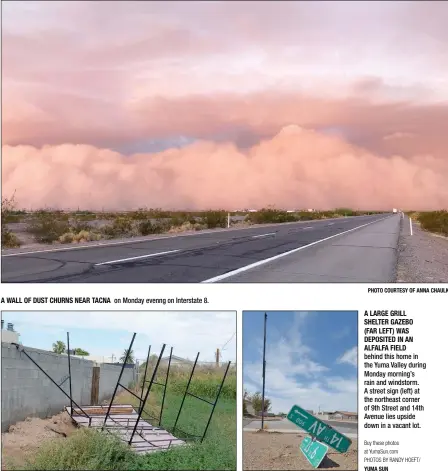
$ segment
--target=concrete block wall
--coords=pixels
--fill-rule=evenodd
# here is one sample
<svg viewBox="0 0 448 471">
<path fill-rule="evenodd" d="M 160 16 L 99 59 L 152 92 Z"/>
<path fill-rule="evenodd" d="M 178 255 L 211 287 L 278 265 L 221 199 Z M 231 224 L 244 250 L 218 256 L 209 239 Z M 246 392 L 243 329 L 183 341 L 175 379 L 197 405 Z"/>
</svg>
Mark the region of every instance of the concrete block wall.
<svg viewBox="0 0 448 471">
<path fill-rule="evenodd" d="M 99 400 L 101 404 L 101 402 L 109 399 L 113 393 L 116 384 L 121 370 L 120 366 L 105 364 L 101 364 L 100 367 Z M 127 387 L 135 380 L 135 370 L 132 368 L 125 368 L 121 379 L 120 383 Z M 118 390 L 118 392 L 123 391 L 121 387 Z"/>
<path fill-rule="evenodd" d="M 2 432 L 6 431 L 9 426 L 30 416 L 45 418 L 61 412 L 71 401 L 35 366 L 25 354 L 9 343 L 2 343 L 1 357 L 2 356 L 1 427 Z M 71 362 L 72 384 L 72 396 L 79 406 L 86 405 L 91 403 L 92 370 L 94 363 L 88 360 L 73 358 Z M 68 374 L 68 365 L 67 356 L 41 350 L 25 347 L 27 353 L 58 385 Z M 102 365 L 100 369 L 100 383 L 99 396 L 100 402 L 111 398 L 120 372 L 120 366 L 110 365 Z M 134 379 L 134 369 L 125 369 L 121 382 L 126 386 Z M 61 387 L 65 392 L 69 393 L 69 382 L 67 379 Z"/>
</svg>

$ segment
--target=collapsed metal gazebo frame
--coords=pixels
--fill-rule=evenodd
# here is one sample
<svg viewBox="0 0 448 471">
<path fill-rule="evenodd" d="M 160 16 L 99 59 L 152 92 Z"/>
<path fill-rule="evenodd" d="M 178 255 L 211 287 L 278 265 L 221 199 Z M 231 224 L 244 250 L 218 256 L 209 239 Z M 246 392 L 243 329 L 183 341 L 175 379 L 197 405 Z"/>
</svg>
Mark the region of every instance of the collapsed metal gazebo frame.
<svg viewBox="0 0 448 471">
<path fill-rule="evenodd" d="M 144 431 L 155 432 L 165 432 L 165 429 L 161 427 L 173 350 L 171 346 L 166 375 L 165 383 L 160 383 L 155 381 L 162 357 L 167 344 L 163 345 L 153 370 L 150 380 L 147 380 L 148 367 L 150 356 L 151 346 L 149 347 L 140 396 L 136 394 L 121 383 L 122 378 L 136 335 L 134 333 L 124 361 L 111 399 L 107 406 L 95 406 L 95 409 L 107 409 L 102 425 L 92 419 L 98 419 L 98 415 L 88 413 L 85 409 L 93 408 L 90 406 L 80 406 L 73 400 L 71 365 L 70 342 L 69 334 L 67 331 L 67 343 L 68 375 L 58 384 L 26 351 L 22 345 L 13 343 L 19 351 L 25 355 L 70 401 L 70 417 L 81 416 L 86 417 L 88 427 L 100 428 L 111 433 L 118 430 L 125 433 L 127 443 L 137 449 L 141 448 L 133 441 L 136 435 L 144 441 L 143 445 L 147 444 L 154 448 L 166 449 L 171 447 L 172 442 L 181 440 L 176 438 L 148 439 L 145 435 Z M 188 391 L 195 371 L 200 353 L 198 352 L 192 368 L 174 424 L 171 431 L 174 436 L 176 430 L 184 435 L 183 441 L 203 441 L 206 435 L 231 364 L 228 362 L 214 401 L 209 401 Z M 177 426 L 187 395 L 211 405 L 211 409 L 206 426 L 202 435 L 189 434 Z M 138 400 L 139 406 L 137 411 L 136 418 L 114 418 L 112 413 L 114 400 L 117 394 L 119 386 Z M 153 385 L 163 386 L 163 393 L 159 416 L 155 417 L 144 410 Z M 143 413 L 158 422 L 157 426 L 147 424 L 140 424 Z M 69 395 L 61 386 L 68 380 L 69 382 Z M 158 446 L 158 442 L 168 442 L 168 446 Z M 113 422 L 113 426 L 107 424 L 108 418 Z M 145 386 L 148 382 L 148 386 L 145 394 Z M 131 430 L 130 438 L 126 437 Z"/>
</svg>

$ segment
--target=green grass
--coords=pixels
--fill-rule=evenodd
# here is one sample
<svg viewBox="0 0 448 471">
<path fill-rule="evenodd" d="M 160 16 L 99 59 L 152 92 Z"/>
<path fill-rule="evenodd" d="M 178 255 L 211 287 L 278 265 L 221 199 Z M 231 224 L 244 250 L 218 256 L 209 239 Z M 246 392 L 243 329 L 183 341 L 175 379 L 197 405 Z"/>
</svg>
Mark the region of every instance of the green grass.
<svg viewBox="0 0 448 471">
<path fill-rule="evenodd" d="M 26 469 L 41 470 L 174 470 L 236 470 L 236 373 L 231 371 L 228 376 L 221 396 L 218 402 L 204 442 L 191 441 L 185 446 L 174 447 L 169 450 L 143 455 L 137 455 L 125 444 L 113 436 L 94 430 L 79 429 L 66 439 L 47 443 L 29 461 Z M 211 410 L 210 405 L 195 398 L 187 396 L 174 434 L 178 439 L 187 437 L 181 431 L 194 435 L 202 436 Z M 161 426 L 171 432 L 183 397 L 184 381 L 189 372 L 173 369 L 170 374 Z M 223 373 L 219 368 L 218 372 L 199 370 L 190 387 L 190 392 L 213 402 Z M 142 417 L 154 425 L 159 423 L 152 417 L 159 417 L 163 387 L 154 384 L 145 408 L 148 414 L 143 413 Z M 115 399 L 114 404 L 133 404 L 136 408 L 140 402 L 128 392 L 124 392 Z M 156 381 L 164 384 L 164 373 L 161 369 Z"/>
<path fill-rule="evenodd" d="M 445 209 L 440 211 L 422 212 L 413 215 L 420 223 L 422 228 L 426 230 L 434 233 L 438 233 L 443 235 L 448 236 L 448 213 Z"/>
</svg>

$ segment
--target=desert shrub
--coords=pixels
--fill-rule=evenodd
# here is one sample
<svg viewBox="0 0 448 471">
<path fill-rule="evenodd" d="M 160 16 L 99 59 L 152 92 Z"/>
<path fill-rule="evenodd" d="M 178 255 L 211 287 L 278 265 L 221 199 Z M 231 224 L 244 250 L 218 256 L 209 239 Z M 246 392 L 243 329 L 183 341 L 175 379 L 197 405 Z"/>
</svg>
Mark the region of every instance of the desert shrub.
<svg viewBox="0 0 448 471">
<path fill-rule="evenodd" d="M 90 232 L 92 228 L 89 224 L 88 221 L 81 218 L 77 216 L 70 221 L 71 232 L 76 233 L 80 233 L 78 232 L 85 231 Z"/>
<path fill-rule="evenodd" d="M 348 217 L 349 216 L 355 216 L 359 215 L 358 212 L 353 210 L 349 208 L 337 208 L 333 211 L 337 214 Z"/>
<path fill-rule="evenodd" d="M 429 231 L 446 235 L 448 236 L 448 213 L 445 209 L 440 211 L 420 212 L 417 218 L 420 223 L 422 228 Z"/>
<path fill-rule="evenodd" d="M 151 215 L 152 218 L 159 219 L 169 219 L 172 217 L 172 213 L 169 211 L 164 210 L 157 208 L 155 209 L 150 209 L 149 211 Z"/>
<path fill-rule="evenodd" d="M 197 231 L 202 230 L 207 228 L 208 227 L 204 224 L 199 223 L 195 222 L 185 221 L 182 225 L 178 226 L 173 226 L 169 229 L 168 233 L 178 233 L 190 231 Z"/>
<path fill-rule="evenodd" d="M 127 235 L 133 231 L 133 227 L 132 220 L 126 217 L 120 216 L 114 219 L 112 224 L 107 225 L 102 228 L 102 232 L 108 237 L 115 237 Z"/>
<path fill-rule="evenodd" d="M 75 243 L 93 241 L 100 240 L 101 236 L 100 234 L 88 231 L 81 231 L 77 232 L 69 232 L 64 234 L 59 237 L 59 243 Z"/>
<path fill-rule="evenodd" d="M 10 219 L 15 215 L 15 204 L 14 195 L 10 198 L 3 198 L 1 205 L 1 244 L 2 248 L 15 248 L 20 246 L 21 242 L 14 233 L 9 230 L 7 226 L 8 222 L 14 222 Z"/>
<path fill-rule="evenodd" d="M 54 212 L 48 212 L 40 211 L 33 219 L 27 229 L 34 237 L 36 241 L 43 243 L 52 243 L 59 240 L 60 237 L 65 234 L 71 232 L 68 218 L 63 217 L 59 214 Z"/>
<path fill-rule="evenodd" d="M 151 216 L 151 212 L 144 208 L 140 208 L 135 211 L 130 211 L 127 215 L 130 219 L 138 221 L 142 221 L 150 218 Z"/>
<path fill-rule="evenodd" d="M 76 220 L 76 221 L 83 222 L 95 220 L 97 217 L 95 213 L 88 211 L 77 211 L 70 214 L 70 217 Z"/>
<path fill-rule="evenodd" d="M 67 232 L 67 233 L 62 234 L 58 239 L 60 243 L 65 244 L 74 242 L 75 234 L 71 232 Z"/>
<path fill-rule="evenodd" d="M 226 227 L 227 225 L 227 213 L 224 211 L 211 211 L 211 210 L 203 213 L 201 217 L 202 223 L 206 225 L 208 229 L 209 228 Z"/>
<path fill-rule="evenodd" d="M 33 215 L 34 219 L 51 219 L 60 221 L 64 221 L 68 222 L 70 218 L 70 214 L 65 212 L 61 210 L 43 209 L 34 212 Z"/>
<path fill-rule="evenodd" d="M 190 223 L 192 225 L 196 224 L 198 222 L 195 216 L 191 214 L 184 212 L 180 212 L 176 213 L 173 213 L 170 223 L 171 227 L 180 227 L 186 224 L 186 223 Z"/>
<path fill-rule="evenodd" d="M 322 213 L 318 212 L 304 211 L 300 211 L 296 213 L 295 214 L 295 215 L 298 221 L 309 221 L 314 220 L 321 219 L 324 217 Z"/>
<path fill-rule="evenodd" d="M 158 222 L 155 223 L 150 220 L 146 220 L 141 222 L 138 227 L 139 233 L 144 236 L 154 234 L 158 234 L 164 232 L 165 228 L 163 224 L 157 223 Z"/>
<path fill-rule="evenodd" d="M 2 224 L 1 233 L 1 244 L 2 248 L 15 248 L 20 247 L 21 243 L 21 242 L 16 235 L 7 228 L 6 225 Z"/>
<path fill-rule="evenodd" d="M 272 223 L 276 223 L 293 222 L 298 220 L 296 213 L 288 213 L 288 212 L 270 208 L 264 208 L 259 211 L 248 213 L 247 220 L 254 224 Z"/>
</svg>

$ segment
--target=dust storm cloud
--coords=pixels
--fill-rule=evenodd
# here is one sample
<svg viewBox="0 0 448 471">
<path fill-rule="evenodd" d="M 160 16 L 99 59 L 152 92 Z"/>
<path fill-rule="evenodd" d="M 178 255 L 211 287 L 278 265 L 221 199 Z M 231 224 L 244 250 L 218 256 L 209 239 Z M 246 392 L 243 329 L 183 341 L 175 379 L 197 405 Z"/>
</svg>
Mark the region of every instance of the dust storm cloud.
<svg viewBox="0 0 448 471">
<path fill-rule="evenodd" d="M 179 149 L 172 149 L 154 154 L 136 154 L 129 156 L 87 145 L 67 144 L 37 148 L 26 146 L 4 147 L 3 164 L 4 193 L 17 192 L 21 206 L 36 208 L 46 206 L 66 208 L 70 207 L 122 209 L 133 209 L 144 206 L 149 207 L 192 209 L 217 208 L 258 208 L 274 204 L 286 208 L 331 208 L 342 206 L 361 208 L 388 209 L 395 206 L 419 209 L 445 206 L 448 200 L 448 166 L 446 161 L 429 156 L 418 156 L 408 159 L 398 156 L 383 158 L 339 138 L 289 125 L 272 138 L 243 151 L 233 145 L 201 141 Z M 24 173 L 33 176 L 34 183 L 30 185 L 21 178 Z"/>
<path fill-rule="evenodd" d="M 142 206 L 174 209 L 259 208 L 272 205 L 289 209 L 309 207 L 323 209 L 345 206 L 362 209 L 438 209 L 448 207 L 448 132 L 448 64 L 446 55 L 448 6 L 439 2 L 412 3 L 400 2 L 283 2 L 254 4 L 242 2 L 185 2 L 174 5 L 164 2 L 12 2 L 4 6 L 2 41 L 3 54 L 2 87 L 2 195 L 15 195 L 19 207 L 34 208 L 134 209 Z M 153 141 L 166 151 L 154 150 Z"/>
</svg>

